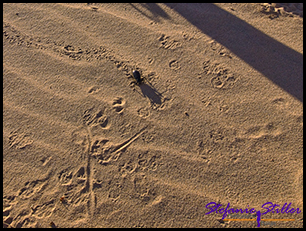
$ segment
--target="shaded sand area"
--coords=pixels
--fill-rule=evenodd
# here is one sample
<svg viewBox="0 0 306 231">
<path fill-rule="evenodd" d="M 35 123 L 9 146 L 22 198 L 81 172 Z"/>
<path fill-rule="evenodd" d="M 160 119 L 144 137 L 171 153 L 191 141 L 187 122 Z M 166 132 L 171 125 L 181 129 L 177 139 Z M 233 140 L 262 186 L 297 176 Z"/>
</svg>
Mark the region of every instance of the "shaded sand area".
<svg viewBox="0 0 306 231">
<path fill-rule="evenodd" d="M 3 4 L 3 227 L 257 227 L 256 221 L 224 221 L 221 214 L 214 213 L 208 214 L 207 203 L 214 202 L 237 209 L 254 208 L 259 211 L 266 201 L 282 206 L 286 203 L 301 210 L 301 214 L 277 213 L 263 215 L 262 219 L 295 219 L 291 221 L 262 222 L 261 227 L 303 227 L 303 221 L 303 63 L 303 4 L 142 4 Z M 136 85 L 132 75 L 132 70 L 138 70 L 143 78 L 142 85 Z"/>
</svg>

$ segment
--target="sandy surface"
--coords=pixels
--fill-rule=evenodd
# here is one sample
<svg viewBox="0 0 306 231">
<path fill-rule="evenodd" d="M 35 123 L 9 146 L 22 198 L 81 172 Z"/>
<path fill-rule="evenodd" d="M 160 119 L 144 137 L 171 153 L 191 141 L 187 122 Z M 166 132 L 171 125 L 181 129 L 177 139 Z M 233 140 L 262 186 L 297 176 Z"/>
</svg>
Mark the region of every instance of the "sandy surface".
<svg viewBox="0 0 306 231">
<path fill-rule="evenodd" d="M 286 203 L 303 211 L 303 88 L 303 4 L 282 5 L 238 4 L 85 4 L 3 4 L 3 227 L 256 227 L 256 221 L 222 221 L 217 213 L 208 214 L 207 203 L 214 202 L 240 209 L 251 208 L 259 210 L 266 201 L 281 205 Z M 261 218 L 292 219 L 296 221 L 263 222 L 261 227 L 303 227 L 303 212 L 299 214 L 275 213 L 266 214 Z M 142 85 L 136 85 L 132 75 L 132 70 L 139 70 L 144 79 Z"/>
</svg>

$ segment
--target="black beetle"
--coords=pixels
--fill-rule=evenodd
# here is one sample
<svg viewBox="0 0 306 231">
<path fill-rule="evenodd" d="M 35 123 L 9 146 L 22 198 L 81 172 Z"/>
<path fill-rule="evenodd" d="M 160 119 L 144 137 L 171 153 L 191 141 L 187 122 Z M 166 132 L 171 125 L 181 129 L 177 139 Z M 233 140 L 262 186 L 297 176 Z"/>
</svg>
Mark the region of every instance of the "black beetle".
<svg viewBox="0 0 306 231">
<path fill-rule="evenodd" d="M 142 81 L 142 79 L 141 79 L 139 71 L 135 70 L 133 72 L 133 76 L 136 80 L 139 85 Z"/>
</svg>

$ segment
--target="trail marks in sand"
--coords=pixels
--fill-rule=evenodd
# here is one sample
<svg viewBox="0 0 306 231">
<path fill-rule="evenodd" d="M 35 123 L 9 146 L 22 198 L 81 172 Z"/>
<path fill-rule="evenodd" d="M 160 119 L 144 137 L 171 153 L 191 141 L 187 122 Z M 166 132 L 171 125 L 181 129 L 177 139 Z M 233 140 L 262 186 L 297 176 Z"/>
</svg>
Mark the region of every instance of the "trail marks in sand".
<svg viewBox="0 0 306 231">
<path fill-rule="evenodd" d="M 171 39 L 170 37 L 163 34 L 159 37 L 158 41 L 159 39 L 160 43 L 160 47 L 164 48 L 165 49 L 175 50 L 177 48 L 182 46 L 182 44 L 178 41 Z"/>
<path fill-rule="evenodd" d="M 51 216 L 55 209 L 55 200 L 53 199 L 49 200 L 50 198 L 41 200 L 44 194 L 46 189 L 49 185 L 49 181 L 51 176 L 51 170 L 46 175 L 36 180 L 29 181 L 24 184 L 18 191 L 15 195 L 3 195 L 3 227 L 14 227 L 18 228 L 25 227 L 42 227 L 39 221 L 41 219 L 45 219 Z"/>
<path fill-rule="evenodd" d="M 103 129 L 109 129 L 110 127 L 109 123 L 106 123 L 108 117 L 107 117 L 102 109 L 95 110 L 92 108 L 84 111 L 82 119 L 83 119 L 83 127 L 74 132 L 74 139 L 76 143 L 82 146 L 83 153 L 82 160 L 86 160 L 84 166 L 81 166 L 77 172 L 73 174 L 73 172 L 69 170 L 61 171 L 60 178 L 63 186 L 66 186 L 67 190 L 66 194 L 67 200 L 69 204 L 76 204 L 83 207 L 85 202 L 86 204 L 87 217 L 91 218 L 96 211 L 97 197 L 94 191 L 95 188 L 101 188 L 101 181 L 94 178 L 94 173 L 97 169 L 93 167 L 96 163 L 100 165 L 99 169 L 115 163 L 119 159 L 126 149 L 146 131 L 144 127 L 130 137 L 119 143 L 113 143 L 111 138 L 102 135 L 101 132 L 97 134 L 93 134 L 92 130 L 97 126 Z M 118 97 L 113 100 L 112 106 L 116 113 L 122 114 L 123 106 L 125 103 L 125 99 Z M 76 182 L 78 190 L 71 187 L 74 183 L 74 178 L 77 178 Z M 116 198 L 116 196 L 112 190 L 110 193 L 111 197 Z M 96 161 L 94 165 L 93 159 L 97 160 Z M 105 118 L 101 120 L 100 118 Z"/>
<path fill-rule="evenodd" d="M 72 44 L 68 44 L 63 41 L 57 41 L 48 39 L 41 37 L 33 37 L 24 33 L 19 31 L 7 22 L 3 22 L 3 33 L 4 41 L 8 42 L 12 44 L 31 49 L 36 49 L 43 52 L 44 51 L 51 54 L 55 54 L 61 57 L 67 57 L 76 61 L 96 62 L 107 61 L 111 62 L 114 66 L 126 76 L 131 84 L 134 80 L 132 73 L 133 70 L 137 69 L 135 64 L 130 64 L 130 62 L 121 59 L 116 56 L 114 52 L 108 49 L 102 45 L 94 45 L 90 47 L 78 47 Z M 143 76 L 150 78 L 156 74 L 154 72 L 150 72 L 142 68 Z M 92 86 L 88 91 L 89 95 L 98 92 L 100 88 L 97 86 Z"/>
<path fill-rule="evenodd" d="M 10 148 L 23 149 L 28 146 L 30 146 L 33 142 L 33 140 L 31 139 L 29 134 L 22 132 L 18 130 L 11 132 L 9 136 L 9 142 Z"/>
<path fill-rule="evenodd" d="M 233 87 L 237 80 L 237 76 L 233 73 L 226 67 L 222 64 L 218 62 L 214 62 L 210 60 L 205 60 L 203 63 L 203 72 L 199 75 L 204 74 L 210 76 L 211 85 L 213 88 L 220 89 L 228 89 Z"/>
<path fill-rule="evenodd" d="M 125 101 L 123 98 L 119 97 L 118 97 L 114 99 L 112 105 L 113 105 L 113 109 L 119 114 L 123 114 L 122 113 L 124 109 Z"/>
</svg>

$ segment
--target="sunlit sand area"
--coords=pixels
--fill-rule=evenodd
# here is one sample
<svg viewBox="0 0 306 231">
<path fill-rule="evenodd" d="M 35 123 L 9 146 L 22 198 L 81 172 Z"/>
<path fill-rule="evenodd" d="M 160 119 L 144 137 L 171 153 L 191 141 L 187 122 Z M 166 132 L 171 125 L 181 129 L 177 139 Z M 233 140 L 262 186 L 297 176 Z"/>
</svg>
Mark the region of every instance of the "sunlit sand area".
<svg viewBox="0 0 306 231">
<path fill-rule="evenodd" d="M 286 3 L 160 4 L 149 3 L 127 4 L 76 3 L 72 4 L 20 4 L 3 3 L 3 227 L 66 227 L 229 227 L 257 227 L 255 210 L 263 213 L 268 206 L 275 206 L 274 212 L 261 215 L 261 227 L 303 227 L 303 12 L 303 3 Z M 245 214 L 237 213 L 222 218 L 227 204 L 233 211 L 254 211 Z M 218 210 L 208 214 L 212 205 L 219 205 Z"/>
</svg>

